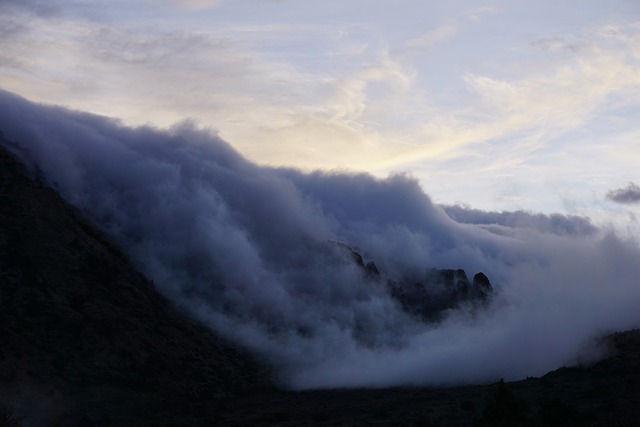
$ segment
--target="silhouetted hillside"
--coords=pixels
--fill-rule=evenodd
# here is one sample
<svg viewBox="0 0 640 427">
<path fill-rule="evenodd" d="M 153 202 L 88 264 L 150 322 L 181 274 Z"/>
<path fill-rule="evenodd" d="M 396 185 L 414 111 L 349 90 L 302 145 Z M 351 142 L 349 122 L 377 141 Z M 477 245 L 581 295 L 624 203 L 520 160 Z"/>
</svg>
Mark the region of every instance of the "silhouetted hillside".
<svg viewBox="0 0 640 427">
<path fill-rule="evenodd" d="M 169 420 L 191 415 L 202 402 L 264 385 L 266 376 L 263 369 L 247 355 L 177 313 L 154 289 L 151 283 L 133 269 L 123 254 L 78 216 L 54 191 L 33 181 L 24 167 L 5 151 L 0 150 L 0 397 L 27 415 L 27 422 L 67 425 L 81 424 L 90 425 L 97 420 L 114 425 L 139 425 L 135 420 Z"/>
</svg>

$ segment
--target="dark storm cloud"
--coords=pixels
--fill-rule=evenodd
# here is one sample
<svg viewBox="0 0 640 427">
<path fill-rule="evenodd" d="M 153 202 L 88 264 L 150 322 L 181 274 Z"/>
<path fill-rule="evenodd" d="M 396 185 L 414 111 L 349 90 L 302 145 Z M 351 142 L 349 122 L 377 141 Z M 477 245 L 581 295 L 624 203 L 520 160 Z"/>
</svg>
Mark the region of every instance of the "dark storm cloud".
<svg viewBox="0 0 640 427">
<path fill-rule="evenodd" d="M 414 179 L 401 174 L 380 180 L 365 174 L 315 172 L 309 175 L 295 170 L 259 167 L 244 158 L 215 134 L 184 122 L 168 130 L 124 127 L 107 118 L 34 104 L 6 92 L 0 92 L 0 127 L 16 153 L 123 248 L 138 266 L 175 304 L 223 334 L 269 359 L 280 371 L 285 384 L 297 388 L 415 384 L 466 383 L 537 375 L 577 360 L 591 339 L 604 333 L 640 325 L 638 278 L 640 274 L 639 246 L 573 217 L 545 217 L 499 214 L 490 221 L 503 232 L 452 220 L 454 210 L 463 222 L 490 222 L 480 213 L 435 206 Z M 500 293 L 487 311 L 451 310 L 440 323 L 427 325 L 405 314 L 387 293 L 386 280 L 408 272 L 423 272 L 428 268 L 463 268 L 469 273 L 486 272 Z M 332 241 L 344 242 L 358 249 L 366 261 L 375 260 L 383 276 L 380 282 L 367 281 L 361 272 Z"/>
<path fill-rule="evenodd" d="M 608 191 L 606 195 L 606 198 L 611 201 L 622 204 L 633 204 L 640 203 L 640 186 L 630 181 L 626 187 L 625 187 Z"/>
<path fill-rule="evenodd" d="M 482 225 L 497 225 L 515 228 L 533 229 L 539 232 L 545 232 L 564 235 L 588 235 L 596 233 L 597 229 L 588 218 L 579 216 L 555 214 L 546 215 L 542 214 L 536 214 L 524 211 L 500 212 L 494 212 L 468 208 L 457 205 L 452 206 L 443 206 L 443 208 L 450 217 L 458 222 L 463 223 Z"/>
</svg>

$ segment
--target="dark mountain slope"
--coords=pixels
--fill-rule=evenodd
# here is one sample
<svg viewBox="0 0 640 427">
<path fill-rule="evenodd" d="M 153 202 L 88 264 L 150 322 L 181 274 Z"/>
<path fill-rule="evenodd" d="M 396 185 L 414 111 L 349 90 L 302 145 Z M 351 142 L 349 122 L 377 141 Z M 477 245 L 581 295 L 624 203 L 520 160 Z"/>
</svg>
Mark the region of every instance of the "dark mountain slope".
<svg viewBox="0 0 640 427">
<path fill-rule="evenodd" d="M 25 168 L 11 155 L 0 148 L 0 398 L 30 417 L 33 423 L 69 425 L 99 421 L 116 425 L 140 425 L 140 421 L 170 420 L 194 414 L 200 403 L 243 390 L 259 388 L 266 384 L 264 370 L 252 359 L 208 331 L 181 316 L 155 291 L 151 283 L 134 270 L 121 252 L 90 227 L 51 189 L 34 182 Z"/>
</svg>

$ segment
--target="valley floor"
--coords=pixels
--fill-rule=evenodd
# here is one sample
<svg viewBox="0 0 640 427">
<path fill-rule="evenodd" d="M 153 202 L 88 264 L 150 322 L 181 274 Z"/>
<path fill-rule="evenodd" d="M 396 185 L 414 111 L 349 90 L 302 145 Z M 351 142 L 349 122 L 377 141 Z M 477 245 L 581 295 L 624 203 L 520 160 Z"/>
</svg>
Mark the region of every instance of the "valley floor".
<svg viewBox="0 0 640 427">
<path fill-rule="evenodd" d="M 591 366 L 579 368 L 561 368 L 544 376 L 511 383 L 438 389 L 420 388 L 406 388 L 371 390 L 331 390 L 291 393 L 270 393 L 216 401 L 210 413 L 213 421 L 220 425 L 235 425 L 239 426 L 262 425 L 294 426 L 298 425 L 387 426 L 637 426 L 640 418 L 640 329 L 609 336 L 611 347 L 610 356 Z"/>
</svg>

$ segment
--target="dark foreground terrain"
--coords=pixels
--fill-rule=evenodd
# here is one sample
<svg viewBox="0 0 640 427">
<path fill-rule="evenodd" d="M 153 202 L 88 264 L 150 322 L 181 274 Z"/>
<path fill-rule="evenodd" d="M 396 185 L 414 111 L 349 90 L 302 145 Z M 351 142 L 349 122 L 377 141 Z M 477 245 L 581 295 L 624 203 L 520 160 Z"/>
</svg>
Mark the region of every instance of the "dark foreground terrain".
<svg viewBox="0 0 640 427">
<path fill-rule="evenodd" d="M 273 387 L 268 369 L 240 350 L 176 312 L 129 263 L 124 255 L 61 200 L 55 191 L 39 183 L 9 154 L 0 148 L 0 426 L 128 426 L 269 425 L 508 426 L 640 426 L 640 330 L 614 334 L 602 340 L 609 349 L 605 358 L 589 366 L 558 369 L 540 378 L 470 387 L 331 390 L 304 392 L 286 392 Z M 8 143 L 0 137 L 0 146 Z"/>
<path fill-rule="evenodd" d="M 531 378 L 522 381 L 478 386 L 443 388 L 406 388 L 371 390 L 331 390 L 291 393 L 277 392 L 216 400 L 208 412 L 222 425 L 272 425 L 293 426 L 297 425 L 396 426 L 638 426 L 640 419 L 640 329 L 612 335 L 606 339 L 612 345 L 610 356 L 591 366 L 580 368 L 561 368 L 540 378 Z"/>
</svg>

